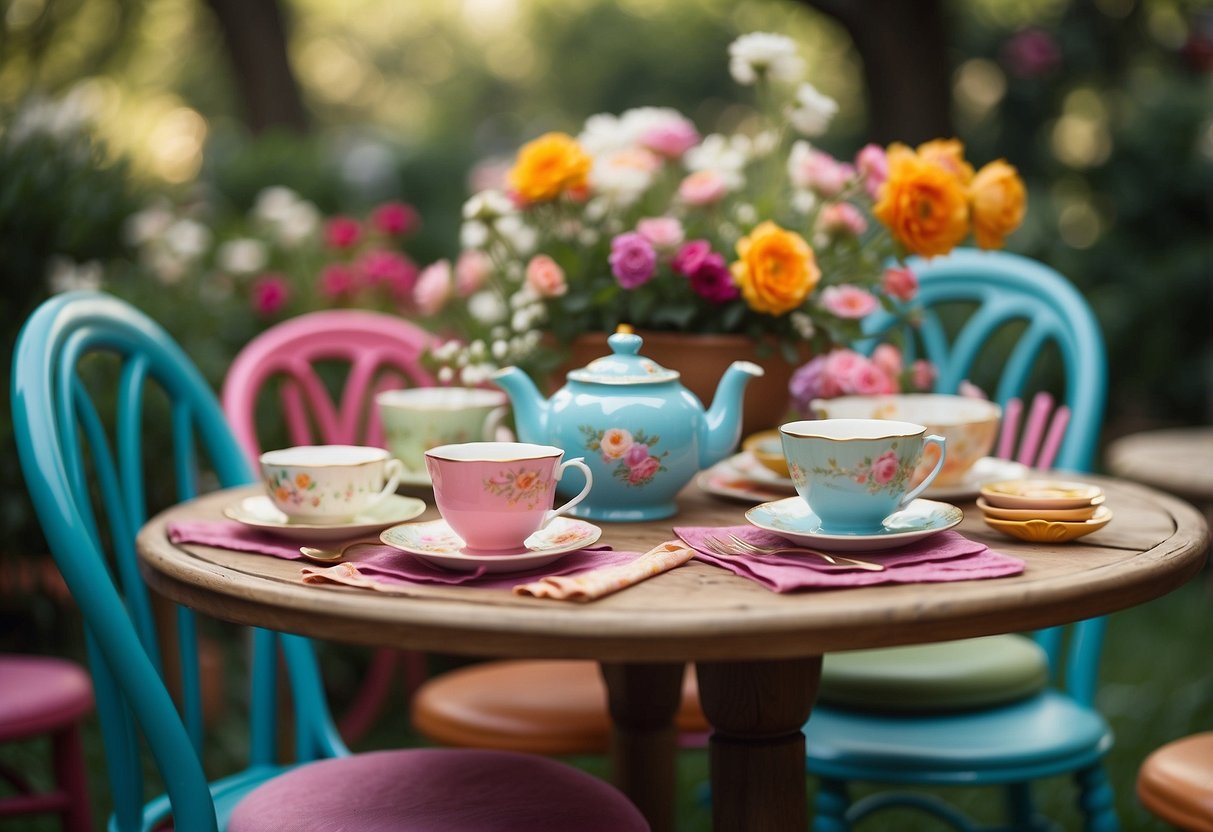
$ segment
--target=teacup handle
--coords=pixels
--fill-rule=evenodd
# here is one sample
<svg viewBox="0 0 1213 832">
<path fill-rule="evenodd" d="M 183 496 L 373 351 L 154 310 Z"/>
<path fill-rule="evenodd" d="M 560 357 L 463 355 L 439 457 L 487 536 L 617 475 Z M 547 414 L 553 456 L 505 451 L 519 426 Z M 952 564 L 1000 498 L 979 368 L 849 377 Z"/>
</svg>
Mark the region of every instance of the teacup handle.
<svg viewBox="0 0 1213 832">
<path fill-rule="evenodd" d="M 372 498 L 367 507 L 376 505 L 389 495 L 395 493 L 404 470 L 404 466 L 400 459 L 392 458 L 386 461 L 385 466 L 385 471 L 388 475 L 388 479 L 381 491 Z"/>
<path fill-rule="evenodd" d="M 583 472 L 586 482 L 581 491 L 573 498 L 558 508 L 546 512 L 541 527 L 545 526 L 556 517 L 566 513 L 580 503 L 588 494 L 592 486 L 592 473 L 581 457 L 568 460 L 560 464 L 555 473 L 555 481 L 561 479 L 565 470 L 570 466 L 578 468 Z"/>
<path fill-rule="evenodd" d="M 482 438 L 486 441 L 498 441 L 498 433 L 508 412 L 507 406 L 500 406 L 490 411 L 486 416 L 482 430 Z M 514 438 L 511 432 L 509 441 L 513 441 Z"/>
<path fill-rule="evenodd" d="M 924 444 L 936 444 L 939 448 L 939 457 L 934 467 L 924 480 L 917 486 L 903 496 L 899 502 L 898 509 L 903 508 L 928 488 L 941 470 L 945 460 L 946 452 L 946 441 L 944 437 L 937 435 L 927 435 L 924 440 Z"/>
</svg>

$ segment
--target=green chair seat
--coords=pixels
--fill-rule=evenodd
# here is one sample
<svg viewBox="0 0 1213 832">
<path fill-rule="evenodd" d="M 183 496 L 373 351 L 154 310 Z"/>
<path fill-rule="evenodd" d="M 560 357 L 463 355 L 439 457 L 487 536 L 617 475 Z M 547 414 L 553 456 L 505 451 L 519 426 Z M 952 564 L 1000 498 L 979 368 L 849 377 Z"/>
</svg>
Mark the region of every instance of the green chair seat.
<svg viewBox="0 0 1213 832">
<path fill-rule="evenodd" d="M 1009 634 L 948 642 L 830 654 L 825 655 L 818 697 L 821 702 L 838 707 L 850 707 L 887 712 L 932 712 L 982 707 L 1007 703 L 1030 696 L 1044 689 L 1048 681 L 1048 663 L 1045 651 L 1030 638 Z"/>
</svg>

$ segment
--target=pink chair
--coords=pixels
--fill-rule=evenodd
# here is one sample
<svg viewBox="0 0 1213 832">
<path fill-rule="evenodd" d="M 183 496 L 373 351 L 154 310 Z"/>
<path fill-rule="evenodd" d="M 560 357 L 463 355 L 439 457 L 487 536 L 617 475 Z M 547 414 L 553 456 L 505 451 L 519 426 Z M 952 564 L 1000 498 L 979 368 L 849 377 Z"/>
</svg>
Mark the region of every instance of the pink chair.
<svg viewBox="0 0 1213 832">
<path fill-rule="evenodd" d="M 397 317 L 363 310 L 331 310 L 306 314 L 272 327 L 249 342 L 234 359 L 223 384 L 222 405 L 236 438 L 254 462 L 262 450 L 257 435 L 257 406 L 267 385 L 279 380 L 280 412 L 286 424 L 290 444 L 347 444 L 384 445 L 383 430 L 373 399 L 379 391 L 409 386 L 433 386 L 436 382 L 421 364 L 421 356 L 435 336 Z M 356 698 L 339 722 L 343 736 L 350 742 L 365 734 L 386 702 L 397 664 L 403 662 L 406 687 L 411 692 L 426 677 L 423 655 L 378 649 L 374 655 Z M 338 400 L 335 404 L 316 366 L 329 360 L 349 365 Z"/>
<path fill-rule="evenodd" d="M 56 788 L 48 792 L 36 792 L 21 773 L 7 767 L 0 768 L 0 776 L 14 787 L 17 793 L 0 799 L 0 819 L 52 813 L 61 815 L 65 832 L 91 832 L 92 820 L 81 736 L 81 722 L 94 708 L 93 690 L 88 672 L 74 663 L 58 658 L 28 655 L 4 654 L 0 656 L 0 743 L 19 742 L 49 735 L 51 741 L 53 770 Z"/>
<path fill-rule="evenodd" d="M 1016 451 L 1016 441 L 1023 410 L 1023 402 L 1017 398 L 1009 399 L 1004 408 L 996 455 L 1001 458 L 1013 459 L 1032 468 L 1046 469 L 1051 467 L 1056 457 L 1070 421 L 1071 410 L 1064 404 L 1055 410 L 1053 397 L 1048 392 L 1038 392 L 1034 397 Z"/>
</svg>

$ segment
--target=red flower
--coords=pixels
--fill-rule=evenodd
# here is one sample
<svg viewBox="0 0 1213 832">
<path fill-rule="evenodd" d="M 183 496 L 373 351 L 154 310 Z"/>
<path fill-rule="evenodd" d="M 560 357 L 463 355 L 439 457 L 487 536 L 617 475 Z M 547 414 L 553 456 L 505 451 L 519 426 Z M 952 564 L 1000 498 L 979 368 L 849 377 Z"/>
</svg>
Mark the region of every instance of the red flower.
<svg viewBox="0 0 1213 832">
<path fill-rule="evenodd" d="M 362 235 L 362 229 L 359 223 L 350 217 L 336 216 L 327 220 L 325 232 L 326 242 L 333 249 L 349 249 L 356 245 Z"/>
<path fill-rule="evenodd" d="M 267 273 L 258 277 L 251 286 L 253 305 L 258 314 L 268 317 L 276 313 L 286 304 L 290 294 L 289 286 L 286 280 L 280 273 Z"/>
<path fill-rule="evenodd" d="M 402 202 L 388 202 L 380 205 L 373 211 L 370 220 L 373 227 L 382 233 L 393 236 L 403 235 L 413 232 L 420 225 L 420 215 L 413 206 Z"/>
</svg>

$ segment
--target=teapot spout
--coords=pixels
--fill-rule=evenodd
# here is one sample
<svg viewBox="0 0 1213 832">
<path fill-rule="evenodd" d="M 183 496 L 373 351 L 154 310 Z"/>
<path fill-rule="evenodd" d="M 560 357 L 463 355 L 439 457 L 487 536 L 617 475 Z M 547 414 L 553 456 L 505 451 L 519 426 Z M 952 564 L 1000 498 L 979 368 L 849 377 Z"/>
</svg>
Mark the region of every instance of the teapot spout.
<svg viewBox="0 0 1213 832">
<path fill-rule="evenodd" d="M 749 361 L 734 361 L 720 380 L 710 408 L 704 415 L 699 438 L 699 465 L 701 469 L 709 467 L 728 456 L 735 448 L 740 437 L 742 421 L 742 408 L 745 388 L 751 379 L 764 375 L 764 369 Z"/>
<path fill-rule="evenodd" d="M 497 370 L 491 378 L 505 391 L 511 402 L 516 430 L 519 441 L 533 443 L 541 443 L 545 442 L 548 403 L 529 376 L 520 368 L 512 366 Z"/>
</svg>

